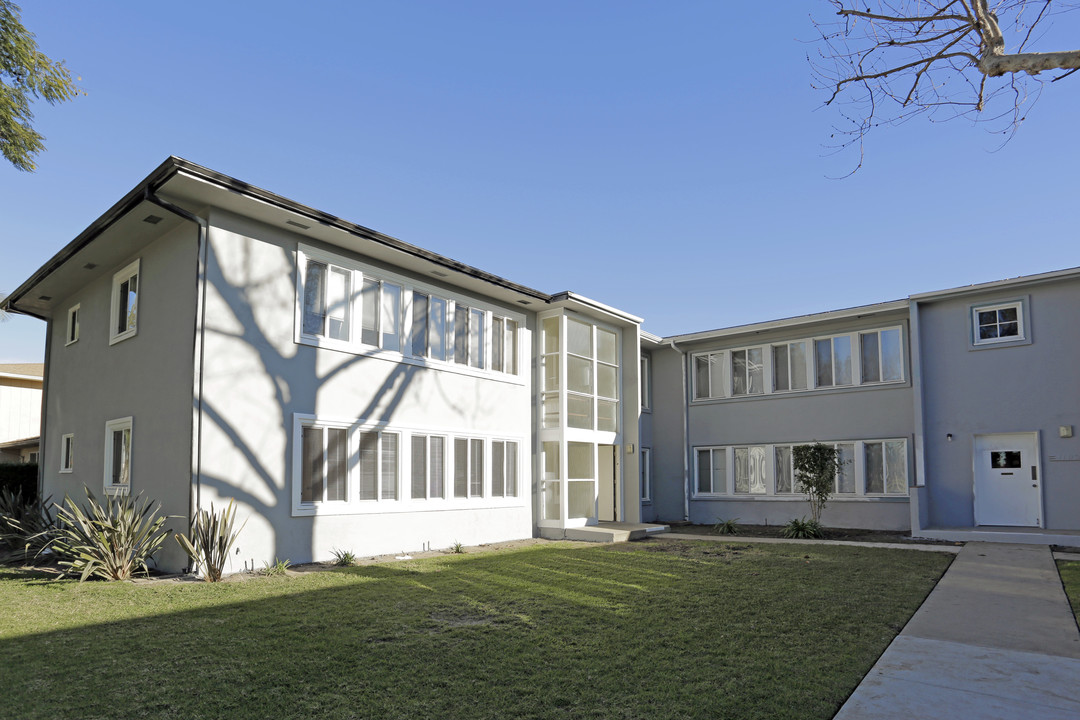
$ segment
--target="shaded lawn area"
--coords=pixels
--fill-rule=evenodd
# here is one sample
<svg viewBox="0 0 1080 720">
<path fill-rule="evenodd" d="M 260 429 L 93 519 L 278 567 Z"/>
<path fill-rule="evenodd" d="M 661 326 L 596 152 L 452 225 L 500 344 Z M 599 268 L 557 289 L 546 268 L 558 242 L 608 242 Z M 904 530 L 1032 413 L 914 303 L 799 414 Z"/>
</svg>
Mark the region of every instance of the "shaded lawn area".
<svg viewBox="0 0 1080 720">
<path fill-rule="evenodd" d="M 0 678 L 0 717 L 38 718 L 191 717 L 270 718 L 831 718 L 946 569 L 952 557 L 936 553 L 858 548 L 647 541 L 613 546 L 552 544 L 473 556 L 452 556 L 233 583 L 85 583 L 47 581 L 23 571 L 0 570 Z"/>
<path fill-rule="evenodd" d="M 1075 617 L 1080 625 L 1080 562 L 1058 560 L 1057 564 L 1062 582 L 1067 595 Z"/>
</svg>

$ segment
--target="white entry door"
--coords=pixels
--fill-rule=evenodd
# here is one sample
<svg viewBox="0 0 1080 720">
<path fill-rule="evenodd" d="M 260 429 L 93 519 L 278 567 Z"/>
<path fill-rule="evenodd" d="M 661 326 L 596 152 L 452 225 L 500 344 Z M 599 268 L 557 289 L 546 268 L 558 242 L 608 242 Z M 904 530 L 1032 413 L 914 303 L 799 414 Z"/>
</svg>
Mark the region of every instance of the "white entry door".
<svg viewBox="0 0 1080 720">
<path fill-rule="evenodd" d="M 976 525 L 1040 527 L 1041 514 L 1041 471 L 1038 454 L 1038 433 L 1010 434 L 976 435 L 974 439 L 974 515 Z"/>
</svg>

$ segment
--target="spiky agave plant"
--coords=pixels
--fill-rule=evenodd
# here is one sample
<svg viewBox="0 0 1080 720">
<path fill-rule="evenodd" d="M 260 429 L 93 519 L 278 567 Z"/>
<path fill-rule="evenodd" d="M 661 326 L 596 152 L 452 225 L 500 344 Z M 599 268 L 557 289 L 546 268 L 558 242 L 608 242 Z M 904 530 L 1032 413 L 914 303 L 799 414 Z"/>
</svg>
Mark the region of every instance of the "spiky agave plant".
<svg viewBox="0 0 1080 720">
<path fill-rule="evenodd" d="M 57 535 L 53 547 L 61 559 L 57 563 L 66 569 L 65 574 L 80 574 L 80 583 L 93 576 L 111 580 L 129 580 L 137 570 L 149 575 L 148 563 L 164 542 L 169 533 L 162 529 L 168 518 L 158 514 L 161 504 L 151 507 L 150 499 L 133 498 L 128 495 L 113 496 L 100 503 L 91 491 L 86 487 L 87 502 L 85 510 L 66 495 L 63 506 L 57 506 Z"/>
<path fill-rule="evenodd" d="M 3 488 L 0 492 L 0 548 L 5 547 L 11 551 L 11 558 L 21 562 L 36 562 L 52 544 L 55 537 L 54 521 L 47 508 L 51 505 L 51 497 L 42 502 L 35 497 L 29 498 L 24 496 L 22 490 Z"/>
<path fill-rule="evenodd" d="M 236 516 L 234 501 L 230 500 L 225 509 L 217 513 L 212 502 L 209 510 L 199 510 L 191 527 L 191 536 L 180 534 L 175 535 L 177 541 L 197 568 L 202 567 L 205 581 L 216 582 L 220 581 L 232 547 L 247 521 L 234 530 Z"/>
</svg>

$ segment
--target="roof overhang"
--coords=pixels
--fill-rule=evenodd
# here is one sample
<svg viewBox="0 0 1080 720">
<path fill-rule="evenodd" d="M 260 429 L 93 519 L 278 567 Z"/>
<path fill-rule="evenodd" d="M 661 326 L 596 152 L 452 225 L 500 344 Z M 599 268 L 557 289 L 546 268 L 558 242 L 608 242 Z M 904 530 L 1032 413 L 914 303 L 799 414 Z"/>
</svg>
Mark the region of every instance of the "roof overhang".
<svg viewBox="0 0 1080 720">
<path fill-rule="evenodd" d="M 0 450 L 8 450 L 23 449 L 38 446 L 40 445 L 40 436 L 36 436 L 34 437 L 0 443 Z"/>
<path fill-rule="evenodd" d="M 910 296 L 911 301 L 916 302 L 933 301 L 970 294 L 1012 290 L 1024 286 L 1080 277 L 1080 268 L 1069 268 L 1040 274 L 1036 274 L 936 291 L 914 294 Z"/>
<path fill-rule="evenodd" d="M 551 296 L 550 301 L 553 307 L 575 311 L 590 317 L 621 326 L 639 326 L 644 321 L 638 317 L 586 297 L 571 291 L 564 291 Z"/>
</svg>

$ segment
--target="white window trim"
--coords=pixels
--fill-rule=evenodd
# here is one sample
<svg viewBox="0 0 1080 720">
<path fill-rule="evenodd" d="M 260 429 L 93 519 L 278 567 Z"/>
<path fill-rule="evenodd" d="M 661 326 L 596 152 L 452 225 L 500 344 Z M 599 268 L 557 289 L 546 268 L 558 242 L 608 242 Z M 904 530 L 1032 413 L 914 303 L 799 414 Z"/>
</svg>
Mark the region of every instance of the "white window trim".
<svg viewBox="0 0 1080 720">
<path fill-rule="evenodd" d="M 486 441 L 487 448 L 484 453 L 489 459 L 488 465 L 491 473 L 485 477 L 490 498 L 516 498 L 521 494 L 522 482 L 521 470 L 522 464 L 522 446 L 519 440 L 494 437 Z M 504 463 L 503 494 L 495 496 L 493 488 L 494 470 L 494 446 L 497 442 L 505 444 L 511 443 L 516 444 L 515 495 L 506 494 L 506 479 L 505 470 L 508 466 L 506 462 L 505 449 L 504 447 Z"/>
<path fill-rule="evenodd" d="M 77 304 L 68 309 L 67 316 L 66 341 L 64 346 L 69 346 L 79 341 L 80 327 L 79 320 L 81 304 Z"/>
<path fill-rule="evenodd" d="M 292 517 L 323 515 L 358 515 L 531 507 L 532 498 L 528 492 L 529 478 L 524 473 L 532 457 L 526 458 L 530 446 L 528 433 L 520 435 L 473 433 L 464 434 L 452 427 L 413 426 L 298 413 L 293 415 L 291 478 Z M 349 454 L 346 501 L 306 503 L 300 501 L 302 485 L 302 430 L 304 426 L 346 428 L 349 432 L 348 444 Z M 359 454 L 360 433 L 366 431 L 395 433 L 398 437 L 398 499 L 359 500 L 359 463 L 355 461 Z M 444 497 L 411 498 L 411 443 L 414 434 L 444 437 Z M 481 460 L 484 464 L 484 496 L 457 497 L 453 495 L 455 439 L 483 440 L 484 446 Z M 518 447 L 516 496 L 490 496 L 491 445 L 493 441 L 515 442 Z"/>
<path fill-rule="evenodd" d="M 641 410 L 647 412 L 651 412 L 652 408 L 652 397 L 651 356 L 647 354 L 641 354 L 639 368 L 639 391 L 641 403 Z"/>
<path fill-rule="evenodd" d="M 719 400 L 730 402 L 744 402 L 775 396 L 787 396 L 795 394 L 826 392 L 843 392 L 864 388 L 878 388 L 902 385 L 908 382 L 906 327 L 902 323 L 812 336 L 806 336 L 774 341 L 763 345 L 741 345 L 688 353 L 690 360 L 688 371 L 691 377 L 690 388 L 692 404 L 715 402 Z M 698 398 L 697 375 L 695 365 L 697 357 L 712 355 L 731 355 L 738 350 L 762 349 L 764 372 L 763 393 L 737 395 L 733 393 L 732 361 L 730 357 L 720 360 L 723 386 L 720 393 Z M 899 331 L 901 360 L 901 379 L 892 381 L 862 381 L 860 335 L 880 332 L 894 329 Z M 815 341 L 847 336 L 851 345 L 851 358 L 852 380 L 850 384 L 818 386 Z M 775 371 L 772 348 L 776 346 L 789 345 L 803 342 L 807 389 L 775 390 Z M 717 388 L 709 388 L 715 393 Z"/>
<path fill-rule="evenodd" d="M 797 490 L 797 480 L 792 476 L 793 491 L 789 493 L 776 492 L 776 448 L 814 444 L 817 440 L 798 442 L 764 443 L 744 443 L 733 445 L 704 445 L 692 447 L 693 457 L 692 499 L 713 500 L 802 501 L 806 495 Z M 912 450 L 910 440 L 901 436 L 880 438 L 851 439 L 820 441 L 826 445 L 849 444 L 853 446 L 852 471 L 855 488 L 855 493 L 832 493 L 830 502 L 889 500 L 907 500 L 910 492 L 896 493 L 866 493 L 865 448 L 866 443 L 900 442 L 904 444 L 907 489 L 912 488 Z M 767 474 L 765 481 L 766 494 L 738 493 L 734 491 L 733 449 L 752 446 L 765 446 Z M 722 450 L 725 455 L 725 465 L 724 492 L 703 493 L 698 491 L 698 451 Z"/>
<path fill-rule="evenodd" d="M 123 417 L 106 422 L 105 426 L 103 487 L 106 495 L 116 495 L 129 494 L 134 478 L 133 453 L 134 445 L 133 416 Z M 130 436 L 128 451 L 128 484 L 115 484 L 110 481 L 113 462 L 113 456 L 112 435 L 114 431 L 128 429 Z"/>
<path fill-rule="evenodd" d="M 651 448 L 641 448 L 640 477 L 642 490 L 641 495 L 641 502 L 647 504 L 651 504 L 652 498 L 652 463 Z"/>
<path fill-rule="evenodd" d="M 136 260 L 114 273 L 112 281 L 109 326 L 110 339 L 108 344 L 112 345 L 137 335 L 139 320 L 139 315 L 141 311 L 141 298 L 144 290 L 140 267 L 141 258 Z M 117 332 L 117 324 L 120 299 L 120 286 L 122 282 L 133 276 L 137 277 L 136 301 L 135 326 L 122 332 Z"/>
<path fill-rule="evenodd" d="M 74 433 L 68 433 L 61 436 L 60 455 L 60 466 L 59 473 L 64 474 L 69 474 L 73 472 L 74 438 Z"/>
<path fill-rule="evenodd" d="M 1026 303 L 1025 298 L 972 305 L 969 310 L 970 334 L 971 344 L 975 347 L 982 347 L 1012 344 L 1023 344 L 1028 342 L 1027 332 Z M 978 313 L 993 310 L 999 310 L 1009 308 L 1015 308 L 1017 312 L 1018 335 L 1014 336 L 983 339 L 979 339 L 979 330 Z"/>
<path fill-rule="evenodd" d="M 524 360 L 531 357 L 530 334 L 526 332 L 526 318 L 523 314 L 366 264 L 304 244 L 298 244 L 296 252 L 294 287 L 294 343 L 341 351 L 360 356 L 380 358 L 395 363 L 401 363 L 521 385 L 529 383 L 529 363 Z M 350 341 L 345 341 L 303 333 L 303 289 L 308 258 L 351 271 Z M 360 324 L 362 320 L 362 285 L 365 278 L 392 284 L 401 288 L 399 328 L 400 350 L 388 350 L 360 342 Z M 447 344 L 445 361 L 412 354 L 412 292 L 419 292 L 431 296 L 447 301 Z M 481 311 L 484 321 L 483 369 L 454 362 L 454 335 L 450 330 L 457 305 Z M 516 321 L 518 355 L 516 373 L 491 370 L 492 315 Z"/>
<path fill-rule="evenodd" d="M 755 397 L 766 394 L 765 386 L 772 380 L 771 359 L 766 360 L 765 355 L 771 355 L 771 345 L 755 345 L 728 349 L 727 369 L 728 373 L 728 393 L 731 398 Z M 750 377 L 749 352 L 753 350 L 760 350 L 762 358 L 762 388 L 757 392 L 749 392 L 750 385 L 749 381 Z M 746 382 L 747 391 L 742 393 L 735 393 L 735 384 L 736 378 L 734 365 L 735 361 L 734 354 L 742 351 L 746 357 Z"/>
</svg>

